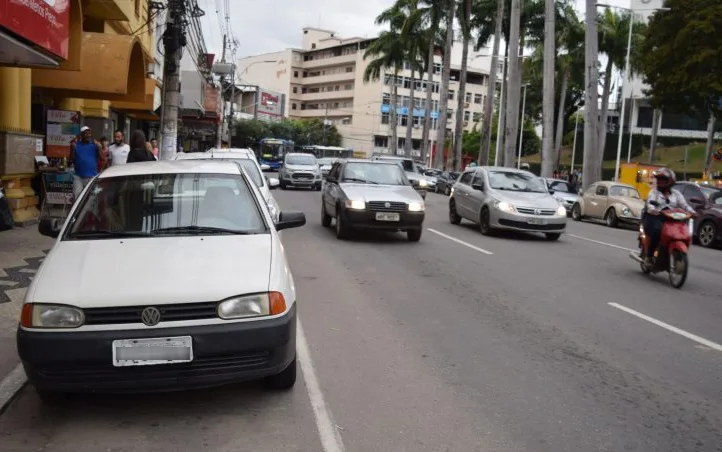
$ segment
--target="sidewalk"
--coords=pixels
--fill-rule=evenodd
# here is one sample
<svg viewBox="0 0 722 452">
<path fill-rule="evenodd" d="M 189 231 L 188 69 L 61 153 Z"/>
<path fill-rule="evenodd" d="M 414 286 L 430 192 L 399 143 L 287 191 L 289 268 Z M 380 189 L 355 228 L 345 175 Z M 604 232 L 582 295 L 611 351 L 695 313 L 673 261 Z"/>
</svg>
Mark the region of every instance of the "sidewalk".
<svg viewBox="0 0 722 452">
<path fill-rule="evenodd" d="M 4 387 L 3 382 L 19 364 L 15 343 L 15 333 L 25 292 L 47 251 L 52 247 L 55 240 L 39 235 L 37 225 L 0 232 L 0 409 L 7 394 L 2 394 Z"/>
</svg>

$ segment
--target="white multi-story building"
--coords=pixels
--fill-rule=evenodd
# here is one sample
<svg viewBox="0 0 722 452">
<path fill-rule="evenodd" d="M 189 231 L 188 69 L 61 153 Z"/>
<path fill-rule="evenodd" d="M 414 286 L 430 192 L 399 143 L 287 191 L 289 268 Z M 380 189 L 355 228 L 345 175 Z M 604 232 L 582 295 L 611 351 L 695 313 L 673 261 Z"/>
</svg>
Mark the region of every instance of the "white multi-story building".
<svg viewBox="0 0 722 452">
<path fill-rule="evenodd" d="M 319 118 L 335 125 L 342 136 L 344 146 L 369 155 L 374 152 L 388 152 L 392 129 L 389 120 L 392 74 L 390 70 L 378 80 L 364 81 L 364 73 L 369 61 L 363 58 L 364 51 L 374 39 L 362 38 L 340 38 L 332 31 L 313 28 L 303 28 L 302 49 L 292 49 L 244 58 L 237 63 L 239 83 L 253 85 L 284 94 L 285 102 L 283 110 L 286 116 L 293 118 Z M 412 146 L 417 157 L 420 153 L 427 81 L 418 72 L 413 78 L 407 65 L 399 74 L 397 81 L 398 148 L 403 150 L 408 121 L 413 123 Z M 464 129 L 470 131 L 480 122 L 487 90 L 489 59 L 471 56 L 470 61 L 487 65 L 470 67 L 467 76 L 466 93 L 462 110 Z M 447 119 L 448 137 L 455 128 L 460 67 L 452 64 Z M 436 55 L 434 67 L 433 91 L 431 105 L 433 128 L 429 136 L 432 143 L 436 137 L 441 76 L 441 55 Z M 413 102 L 409 94 L 412 82 L 415 88 Z M 459 60 L 461 51 L 452 52 L 452 63 L 455 55 Z"/>
</svg>

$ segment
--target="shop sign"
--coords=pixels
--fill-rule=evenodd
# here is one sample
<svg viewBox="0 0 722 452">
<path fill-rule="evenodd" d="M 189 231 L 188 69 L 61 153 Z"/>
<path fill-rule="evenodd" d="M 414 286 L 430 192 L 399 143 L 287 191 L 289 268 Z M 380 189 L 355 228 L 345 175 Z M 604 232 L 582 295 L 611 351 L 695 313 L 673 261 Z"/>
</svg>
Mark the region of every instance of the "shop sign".
<svg viewBox="0 0 722 452">
<path fill-rule="evenodd" d="M 78 136 L 80 128 L 80 112 L 51 109 L 47 111 L 46 144 L 46 156 L 50 158 L 56 158 L 69 157 L 70 153 L 70 144 L 73 139 Z"/>
<path fill-rule="evenodd" d="M 0 27 L 4 27 L 55 55 L 64 59 L 68 58 L 70 6 L 70 0 L 0 0 Z"/>
</svg>

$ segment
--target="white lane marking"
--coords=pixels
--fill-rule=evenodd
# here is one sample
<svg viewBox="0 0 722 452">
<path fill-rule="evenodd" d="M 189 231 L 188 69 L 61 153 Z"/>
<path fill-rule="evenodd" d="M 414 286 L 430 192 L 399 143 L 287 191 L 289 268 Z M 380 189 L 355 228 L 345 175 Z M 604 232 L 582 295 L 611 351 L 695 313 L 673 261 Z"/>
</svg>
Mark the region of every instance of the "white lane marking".
<svg viewBox="0 0 722 452">
<path fill-rule="evenodd" d="M 609 243 L 596 240 L 581 236 L 573 234 L 567 233 L 564 235 L 582 240 L 613 248 L 626 251 L 633 252 L 638 251 L 638 249 L 632 249 L 616 245 Z"/>
<path fill-rule="evenodd" d="M 449 235 L 445 234 L 441 232 L 431 228 L 427 228 L 427 230 L 440 236 L 455 242 L 482 253 L 488 255 L 493 255 L 493 253 L 487 250 L 478 247 Z"/>
<path fill-rule="evenodd" d="M 18 391 L 25 385 L 27 378 L 23 368 L 21 364 L 18 364 L 0 383 L 0 413 L 2 411 Z"/>
<path fill-rule="evenodd" d="M 722 352 L 722 345 L 716 343 L 673 326 L 653 318 L 617 303 L 610 302 L 609 305 L 644 320 L 675 333 L 709 348 Z"/>
<path fill-rule="evenodd" d="M 343 452 L 345 449 L 340 435 L 337 429 L 330 411 L 324 399 L 311 357 L 308 345 L 300 319 L 297 319 L 298 360 L 299 360 L 306 384 L 307 392 L 309 396 L 314 414 L 319 435 L 324 452 Z"/>
</svg>

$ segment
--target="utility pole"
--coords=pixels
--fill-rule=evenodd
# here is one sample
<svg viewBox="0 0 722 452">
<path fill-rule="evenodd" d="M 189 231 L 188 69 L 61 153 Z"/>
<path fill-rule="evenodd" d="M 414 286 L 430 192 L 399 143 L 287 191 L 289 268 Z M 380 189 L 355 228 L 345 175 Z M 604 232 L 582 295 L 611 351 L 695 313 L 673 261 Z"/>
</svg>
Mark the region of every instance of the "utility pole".
<svg viewBox="0 0 722 452">
<path fill-rule="evenodd" d="M 218 120 L 217 132 L 216 147 L 219 150 L 222 146 L 222 139 L 223 123 L 225 100 L 225 90 L 224 85 L 225 77 L 221 74 L 220 81 L 220 93 L 221 111 Z M 223 35 L 223 46 L 221 63 L 225 63 L 226 59 L 227 35 Z"/>
<path fill-rule="evenodd" d="M 180 100 L 180 64 L 183 48 L 186 44 L 185 25 L 185 0 L 168 0 L 167 9 L 166 28 L 162 38 L 165 52 L 163 78 L 164 94 L 162 101 L 162 126 L 160 160 L 171 160 L 175 158 L 177 148 L 178 126 L 178 115 Z"/>
<path fill-rule="evenodd" d="M 234 113 L 235 91 L 235 72 L 236 68 L 234 63 L 233 67 L 233 71 L 231 91 L 231 96 L 230 100 L 229 113 L 227 121 L 228 127 L 228 138 L 229 146 L 231 146 L 232 137 L 233 133 L 233 117 Z"/>
</svg>

